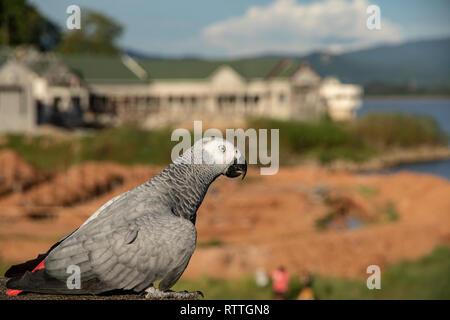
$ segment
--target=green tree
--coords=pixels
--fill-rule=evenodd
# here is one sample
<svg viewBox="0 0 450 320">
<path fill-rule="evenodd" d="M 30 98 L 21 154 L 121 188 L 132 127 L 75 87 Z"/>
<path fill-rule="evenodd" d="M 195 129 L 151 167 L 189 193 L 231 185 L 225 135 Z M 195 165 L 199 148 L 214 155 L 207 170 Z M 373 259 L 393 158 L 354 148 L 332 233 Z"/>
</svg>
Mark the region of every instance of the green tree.
<svg viewBox="0 0 450 320">
<path fill-rule="evenodd" d="M 0 46 L 34 45 L 43 50 L 47 50 L 52 48 L 59 42 L 60 36 L 60 30 L 56 25 L 40 14 L 36 8 L 25 1 L 27 0 L 0 0 Z"/>
<path fill-rule="evenodd" d="M 115 53 L 121 50 L 116 44 L 117 40 L 123 32 L 123 27 L 115 20 L 101 13 L 82 8 L 81 11 L 81 29 L 72 30 L 64 34 L 61 42 L 57 49 L 61 52 L 66 53 L 82 53 L 86 52 L 93 53 Z"/>
</svg>

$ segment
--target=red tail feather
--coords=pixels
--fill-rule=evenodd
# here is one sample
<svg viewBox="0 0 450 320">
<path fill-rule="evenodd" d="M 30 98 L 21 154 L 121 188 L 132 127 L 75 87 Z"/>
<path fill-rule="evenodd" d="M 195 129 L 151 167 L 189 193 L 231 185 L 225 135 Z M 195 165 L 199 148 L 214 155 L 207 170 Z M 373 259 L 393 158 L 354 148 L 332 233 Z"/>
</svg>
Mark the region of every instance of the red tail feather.
<svg viewBox="0 0 450 320">
<path fill-rule="evenodd" d="M 9 289 L 6 291 L 6 295 L 11 296 L 18 296 L 22 291 L 23 290 Z M 32 271 L 33 272 L 38 271 L 36 270 L 44 269 L 44 263 L 45 259 L 41 261 Z"/>
</svg>

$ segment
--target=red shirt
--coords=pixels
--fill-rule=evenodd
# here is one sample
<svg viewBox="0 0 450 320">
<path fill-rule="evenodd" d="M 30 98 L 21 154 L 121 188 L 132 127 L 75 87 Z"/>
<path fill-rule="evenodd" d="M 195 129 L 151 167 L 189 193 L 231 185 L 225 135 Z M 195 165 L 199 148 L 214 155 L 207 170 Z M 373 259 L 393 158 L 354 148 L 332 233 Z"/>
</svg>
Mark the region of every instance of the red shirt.
<svg viewBox="0 0 450 320">
<path fill-rule="evenodd" d="M 273 289 L 275 292 L 284 293 L 287 291 L 289 282 L 289 276 L 287 272 L 283 271 L 277 269 L 273 271 L 271 275 L 272 279 L 272 283 Z"/>
</svg>

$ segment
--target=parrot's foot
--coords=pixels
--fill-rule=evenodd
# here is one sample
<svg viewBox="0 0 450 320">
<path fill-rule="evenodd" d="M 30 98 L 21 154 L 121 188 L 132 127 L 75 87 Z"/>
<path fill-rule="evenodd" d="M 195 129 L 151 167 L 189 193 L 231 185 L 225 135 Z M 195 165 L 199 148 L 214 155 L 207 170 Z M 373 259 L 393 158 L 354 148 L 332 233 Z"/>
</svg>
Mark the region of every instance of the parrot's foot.
<svg viewBox="0 0 450 320">
<path fill-rule="evenodd" d="M 182 300 L 190 300 L 199 299 L 200 297 L 204 298 L 203 292 L 199 291 L 192 292 L 184 291 L 178 292 L 170 290 L 164 291 L 162 291 L 154 287 L 150 287 L 145 290 L 145 297 L 149 299 L 157 299 L 161 300 L 165 299 Z"/>
</svg>

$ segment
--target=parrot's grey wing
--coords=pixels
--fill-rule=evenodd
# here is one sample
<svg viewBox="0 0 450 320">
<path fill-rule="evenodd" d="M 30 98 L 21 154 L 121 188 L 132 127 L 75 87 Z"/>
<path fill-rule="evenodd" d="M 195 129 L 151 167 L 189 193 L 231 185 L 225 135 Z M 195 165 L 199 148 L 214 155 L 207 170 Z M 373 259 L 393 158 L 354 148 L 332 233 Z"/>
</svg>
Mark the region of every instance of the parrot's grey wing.
<svg viewBox="0 0 450 320">
<path fill-rule="evenodd" d="M 148 191 L 144 191 L 145 189 L 140 186 L 136 188 L 119 195 L 107 202 L 101 207 L 91 216 L 87 219 L 79 229 L 88 232 L 87 229 L 97 229 L 101 225 L 109 223 L 117 225 L 122 223 L 127 220 L 132 220 L 143 214 L 147 214 L 152 207 L 156 207 L 160 205 L 157 201 L 152 201 Z"/>
<path fill-rule="evenodd" d="M 174 215 L 167 209 L 159 208 L 158 212 L 142 215 L 132 220 L 124 219 L 122 224 L 113 223 L 106 218 L 104 224 L 94 224 L 88 223 L 54 249 L 45 260 L 45 270 L 51 276 L 65 282 L 68 276 L 67 269 L 71 264 L 80 267 L 82 290 L 94 293 L 98 293 L 115 289 L 132 289 L 139 292 L 145 289 L 154 282 L 163 278 L 167 275 L 185 268 L 195 248 L 196 238 L 196 231 L 194 225 L 186 219 Z M 83 284 L 88 286 L 95 282 L 95 289 L 83 288 Z M 131 210 L 130 215 L 137 214 Z M 93 220 L 98 220 L 100 216 Z"/>
</svg>

